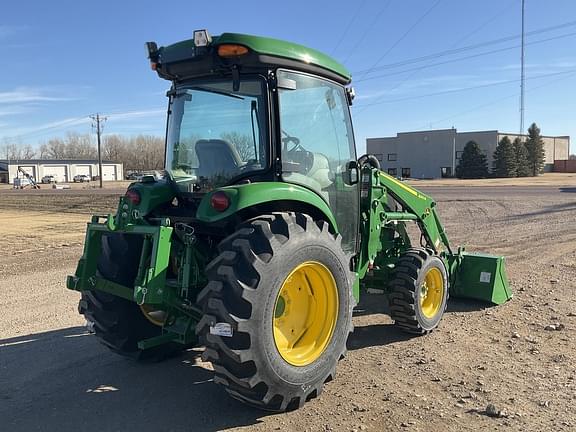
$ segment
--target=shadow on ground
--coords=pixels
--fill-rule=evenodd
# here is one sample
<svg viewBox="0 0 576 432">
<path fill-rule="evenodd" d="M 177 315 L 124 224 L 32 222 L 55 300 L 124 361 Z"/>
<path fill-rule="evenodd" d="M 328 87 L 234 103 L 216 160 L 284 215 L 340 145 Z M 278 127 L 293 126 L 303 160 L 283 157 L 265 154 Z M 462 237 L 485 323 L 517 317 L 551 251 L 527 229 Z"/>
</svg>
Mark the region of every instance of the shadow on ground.
<svg viewBox="0 0 576 432">
<path fill-rule="evenodd" d="M 9 339 L 0 340 L 0 416 L 3 431 L 107 431 L 112 430 L 133 431 L 216 431 L 258 423 L 266 413 L 253 409 L 231 399 L 221 387 L 212 383 L 213 373 L 197 364 L 198 352 L 192 351 L 161 363 L 138 364 L 111 353 L 81 326 Z"/>
<path fill-rule="evenodd" d="M 110 430 L 133 431 L 216 431 L 257 424 L 268 414 L 244 405 L 230 398 L 223 389 L 212 382 L 213 374 L 199 360 L 199 351 L 190 350 L 179 356 L 160 363 L 140 364 L 117 356 L 100 344 L 82 326 L 0 340 L 0 417 L 3 430 L 14 432 L 23 431 L 106 431 Z M 357 327 L 348 340 L 348 349 L 353 350 L 374 346 L 382 346 L 408 340 L 415 336 L 403 332 L 390 323 L 383 323 L 378 319 L 373 320 L 367 315 L 385 313 L 385 296 L 373 296 L 367 295 L 354 315 L 367 320 L 367 325 Z M 487 304 L 458 301 L 451 301 L 447 311 L 472 311 L 485 308 Z"/>
<path fill-rule="evenodd" d="M 381 346 L 406 341 L 415 337 L 420 337 L 420 335 L 409 334 L 401 330 L 392 323 L 383 323 L 379 322 L 356 327 L 348 339 L 347 346 L 349 350 L 355 350 L 375 346 Z M 380 313 L 385 314 L 389 313 L 386 297 L 385 295 L 363 295 L 359 304 L 354 311 L 354 317 L 366 317 Z M 447 306 L 446 314 L 458 312 L 468 312 L 481 311 L 493 306 L 486 302 L 468 299 L 450 299 Z"/>
<path fill-rule="evenodd" d="M 451 298 L 448 303 L 446 313 L 461 312 L 468 312 L 481 311 L 495 306 L 492 304 L 487 302 L 476 300 L 471 299 Z"/>
<path fill-rule="evenodd" d="M 576 203 L 570 202 L 566 203 L 557 204 L 545 207 L 542 209 L 537 211 L 526 213 L 512 215 L 502 219 L 500 221 L 517 220 L 536 216 L 547 215 L 565 212 L 572 212 L 576 211 Z M 570 191 L 563 191 L 566 192 L 572 192 Z"/>
<path fill-rule="evenodd" d="M 392 324 L 373 324 L 355 328 L 353 333 L 348 337 L 347 348 L 351 351 L 364 348 L 378 346 L 382 346 L 409 340 L 410 339 L 418 336 L 405 333 Z"/>
</svg>

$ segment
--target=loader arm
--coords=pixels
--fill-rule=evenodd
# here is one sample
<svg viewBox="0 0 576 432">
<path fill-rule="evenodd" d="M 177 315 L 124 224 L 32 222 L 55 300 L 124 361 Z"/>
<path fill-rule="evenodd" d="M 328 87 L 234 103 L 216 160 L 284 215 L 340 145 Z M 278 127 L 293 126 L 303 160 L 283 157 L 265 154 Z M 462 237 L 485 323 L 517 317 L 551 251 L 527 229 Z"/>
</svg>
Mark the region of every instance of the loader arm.
<svg viewBox="0 0 576 432">
<path fill-rule="evenodd" d="M 399 255 L 402 250 L 412 246 L 404 227 L 406 221 L 416 221 L 428 246 L 437 253 L 444 251 L 453 256 L 449 242 L 436 210 L 436 203 L 432 198 L 401 182 L 380 170 L 370 166 L 363 166 L 362 171 L 361 200 L 362 240 L 358 270 L 360 279 L 364 277 L 366 272 L 374 263 L 381 251 L 386 250 L 386 256 L 393 259 Z M 402 206 L 400 210 L 393 208 L 390 202 L 389 197 Z M 393 233 L 398 233 L 397 238 Z"/>
<path fill-rule="evenodd" d="M 511 296 L 505 271 L 504 257 L 468 253 L 460 246 L 455 252 L 451 246 L 436 209 L 436 202 L 425 194 L 370 165 L 364 165 L 362 169 L 361 202 L 361 244 L 357 267 L 358 279 L 362 280 L 372 268 L 374 271 L 364 283 L 365 287 L 376 287 L 385 285 L 389 280 L 389 271 L 400 256 L 412 247 L 425 247 L 431 250 L 443 260 L 447 271 L 451 296 L 473 298 L 499 304 L 509 300 Z M 412 245 L 405 226 L 407 221 L 414 221 L 418 226 L 422 235 L 420 244 Z M 395 203 L 399 204 L 400 209 L 396 209 Z M 354 286 L 356 296 L 358 287 Z"/>
<path fill-rule="evenodd" d="M 389 195 L 400 204 L 404 210 L 417 216 L 416 220 L 420 227 L 429 245 L 435 252 L 439 252 L 442 244 L 449 254 L 453 254 L 443 226 L 436 210 L 436 202 L 430 197 L 398 180 L 382 171 L 377 171 L 378 181 L 386 188 Z M 388 214 L 388 216 L 393 218 L 395 214 Z"/>
</svg>

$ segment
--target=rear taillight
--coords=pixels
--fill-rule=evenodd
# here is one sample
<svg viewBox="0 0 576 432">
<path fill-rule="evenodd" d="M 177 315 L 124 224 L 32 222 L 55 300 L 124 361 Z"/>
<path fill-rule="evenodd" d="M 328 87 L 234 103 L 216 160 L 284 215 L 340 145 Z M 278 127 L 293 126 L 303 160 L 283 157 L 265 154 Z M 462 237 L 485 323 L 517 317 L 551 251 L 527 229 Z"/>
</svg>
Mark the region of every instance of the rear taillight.
<svg viewBox="0 0 576 432">
<path fill-rule="evenodd" d="M 210 199 L 210 203 L 211 207 L 217 211 L 221 212 L 226 210 L 230 205 L 230 200 L 228 196 L 223 192 L 221 191 L 220 191 L 213 193 Z"/>
<path fill-rule="evenodd" d="M 139 192 L 133 189 L 128 189 L 125 195 L 125 196 L 133 205 L 137 205 L 141 202 L 141 197 Z"/>
</svg>

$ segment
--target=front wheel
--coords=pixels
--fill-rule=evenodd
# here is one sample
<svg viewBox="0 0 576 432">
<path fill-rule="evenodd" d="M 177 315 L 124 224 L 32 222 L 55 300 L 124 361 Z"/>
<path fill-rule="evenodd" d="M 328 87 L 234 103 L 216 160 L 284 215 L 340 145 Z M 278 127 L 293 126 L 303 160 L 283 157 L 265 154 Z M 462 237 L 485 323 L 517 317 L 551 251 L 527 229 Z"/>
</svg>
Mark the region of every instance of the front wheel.
<svg viewBox="0 0 576 432">
<path fill-rule="evenodd" d="M 448 280 L 446 268 L 441 258 L 435 255 L 429 250 L 418 248 L 407 250 L 398 260 L 392 274 L 392 280 L 390 284 L 390 314 L 396 325 L 406 332 L 418 334 L 426 334 L 438 326 L 446 308 L 448 297 Z"/>
<path fill-rule="evenodd" d="M 271 411 L 284 411 L 299 408 L 307 401 L 319 395 L 325 382 L 333 379 L 337 362 L 345 354 L 347 337 L 352 328 L 351 320 L 353 303 L 351 287 L 352 276 L 346 254 L 342 251 L 340 237 L 330 233 L 326 222 L 316 222 L 306 215 L 281 213 L 257 218 L 245 224 L 219 245 L 219 256 L 207 267 L 208 284 L 199 295 L 198 301 L 203 307 L 204 316 L 197 328 L 202 342 L 206 345 L 205 358 L 213 363 L 216 382 L 223 385 L 232 396 L 246 403 Z"/>
</svg>

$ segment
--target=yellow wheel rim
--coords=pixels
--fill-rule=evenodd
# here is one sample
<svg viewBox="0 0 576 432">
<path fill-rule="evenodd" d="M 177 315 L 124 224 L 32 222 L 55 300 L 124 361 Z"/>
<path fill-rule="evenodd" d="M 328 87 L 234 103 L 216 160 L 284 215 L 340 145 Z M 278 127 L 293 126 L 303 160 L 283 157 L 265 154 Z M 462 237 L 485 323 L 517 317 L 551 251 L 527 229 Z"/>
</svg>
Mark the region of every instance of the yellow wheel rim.
<svg viewBox="0 0 576 432">
<path fill-rule="evenodd" d="M 429 319 L 434 318 L 439 311 L 443 302 L 444 292 L 444 284 L 442 272 L 437 268 L 432 268 L 427 271 L 423 282 L 420 288 L 420 304 L 423 315 Z"/>
<path fill-rule="evenodd" d="M 285 361 L 294 366 L 306 366 L 318 359 L 330 342 L 337 321 L 339 304 L 337 287 L 333 275 L 327 267 L 320 263 L 312 261 L 308 261 L 297 266 L 287 277 L 283 283 L 276 299 L 274 308 L 273 329 L 274 340 L 277 350 Z"/>
<path fill-rule="evenodd" d="M 140 309 L 148 321 L 157 326 L 163 326 L 165 322 L 166 318 L 166 312 L 161 310 L 156 309 L 149 305 L 143 304 L 145 305 L 140 305 Z"/>
</svg>

